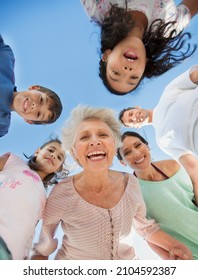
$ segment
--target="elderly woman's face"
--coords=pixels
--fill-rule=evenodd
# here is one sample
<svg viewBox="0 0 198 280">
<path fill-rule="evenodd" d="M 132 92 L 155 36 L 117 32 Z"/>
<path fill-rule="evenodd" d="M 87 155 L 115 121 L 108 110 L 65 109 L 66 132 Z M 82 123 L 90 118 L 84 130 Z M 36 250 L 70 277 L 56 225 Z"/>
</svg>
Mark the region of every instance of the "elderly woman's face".
<svg viewBox="0 0 198 280">
<path fill-rule="evenodd" d="M 108 125 L 102 121 L 97 119 L 84 120 L 79 126 L 78 125 L 74 146 L 72 151 L 75 160 L 77 160 L 84 169 L 91 169 L 95 170 L 106 169 L 111 165 L 116 152 L 116 147 L 114 138 L 112 133 Z"/>
<path fill-rule="evenodd" d="M 131 136 L 127 136 L 124 140 L 121 149 L 120 148 L 121 155 L 125 164 L 126 164 L 134 170 L 143 170 L 148 167 L 151 161 L 150 151 L 149 150 L 148 146 L 141 141 L 138 137 Z"/>
</svg>

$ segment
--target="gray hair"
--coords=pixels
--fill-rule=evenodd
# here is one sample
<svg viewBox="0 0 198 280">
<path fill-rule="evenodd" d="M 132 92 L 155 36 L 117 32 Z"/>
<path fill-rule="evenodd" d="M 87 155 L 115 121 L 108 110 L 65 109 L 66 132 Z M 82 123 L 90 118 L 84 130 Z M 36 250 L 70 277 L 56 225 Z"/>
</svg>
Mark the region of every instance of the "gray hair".
<svg viewBox="0 0 198 280">
<path fill-rule="evenodd" d="M 112 134 L 115 141 L 116 147 L 117 148 L 120 146 L 121 142 L 121 126 L 115 115 L 115 111 L 111 109 L 107 108 L 96 108 L 86 105 L 79 105 L 73 109 L 69 117 L 66 121 L 62 129 L 62 144 L 64 149 L 70 151 L 74 144 L 76 139 L 75 138 L 76 132 L 78 127 L 83 121 L 91 119 L 97 119 L 102 121 L 107 124 Z"/>
</svg>

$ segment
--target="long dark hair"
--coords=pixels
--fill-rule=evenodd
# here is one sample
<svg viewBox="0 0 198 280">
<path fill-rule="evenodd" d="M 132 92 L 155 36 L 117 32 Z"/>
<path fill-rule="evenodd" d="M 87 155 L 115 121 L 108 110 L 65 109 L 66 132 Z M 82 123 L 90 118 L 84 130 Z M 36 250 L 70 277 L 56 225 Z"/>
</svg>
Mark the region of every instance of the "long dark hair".
<svg viewBox="0 0 198 280">
<path fill-rule="evenodd" d="M 63 168 L 64 164 L 64 161 L 60 168 L 57 172 L 48 174 L 43 180 L 43 183 L 45 188 L 51 185 L 57 184 L 60 179 L 64 179 L 69 173 L 69 171 L 68 170 Z M 27 163 L 30 168 L 35 171 L 37 171 L 41 170 L 41 164 L 37 163 L 36 160 L 37 157 L 34 154 L 29 157 L 28 157 L 24 154 L 25 157 L 28 158 L 28 162 Z M 62 144 L 60 140 L 57 138 L 53 139 L 51 139 L 43 144 L 40 148 L 41 149 L 43 148 L 49 144 L 53 142 L 56 142 L 60 144 L 60 145 Z"/>
<path fill-rule="evenodd" d="M 159 76 L 180 63 L 185 59 L 191 56 L 196 51 L 196 45 L 194 45 L 192 49 L 188 42 L 186 49 L 183 49 L 184 45 L 186 46 L 186 41 L 191 38 L 191 34 L 188 32 L 181 32 L 176 35 L 176 29 L 174 29 L 175 22 L 164 23 L 162 19 L 156 19 L 150 26 L 143 36 L 143 42 L 145 46 L 147 61 L 145 70 L 139 83 L 136 88 L 144 78 L 150 78 Z M 112 49 L 121 41 L 127 37 L 128 33 L 132 30 L 135 25 L 135 23 L 127 11 L 127 6 L 124 8 L 117 7 L 117 5 L 112 5 L 108 14 L 105 18 L 101 26 L 101 54 L 103 54 L 105 50 Z M 113 94 L 122 95 L 129 93 L 129 92 L 124 93 L 114 90 L 108 83 L 106 76 L 106 63 L 101 59 L 99 63 L 99 75 L 107 89 Z M 167 37 L 168 29 L 172 30 Z"/>
</svg>

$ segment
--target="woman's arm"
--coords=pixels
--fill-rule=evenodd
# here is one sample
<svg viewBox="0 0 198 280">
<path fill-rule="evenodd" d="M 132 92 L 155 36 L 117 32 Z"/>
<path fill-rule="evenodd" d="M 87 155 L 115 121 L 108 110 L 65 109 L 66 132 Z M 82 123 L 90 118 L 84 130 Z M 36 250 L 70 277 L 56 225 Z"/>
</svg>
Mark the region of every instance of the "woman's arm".
<svg viewBox="0 0 198 280">
<path fill-rule="evenodd" d="M 195 157 L 195 156 L 191 154 L 187 154 L 182 156 L 179 158 L 179 161 L 186 170 L 190 177 L 191 178 L 194 190 L 195 198 L 196 205 L 198 206 L 198 161 Z"/>
<path fill-rule="evenodd" d="M 31 258 L 32 259 L 48 259 L 48 256 L 52 254 L 57 248 L 58 244 L 58 240 L 54 237 L 55 235 L 56 230 L 61 221 L 65 211 L 60 205 L 66 205 L 66 203 L 61 203 L 62 199 L 64 202 L 66 195 L 64 190 L 66 190 L 62 184 L 63 183 L 58 183 L 52 190 L 47 200 L 47 202 L 44 211 L 42 224 L 41 231 L 38 242 L 34 244 L 33 249 L 33 254 Z"/>
<path fill-rule="evenodd" d="M 182 243 L 172 237 L 168 234 L 161 230 L 158 230 L 150 236 L 147 240 L 150 243 L 154 245 L 155 251 L 155 252 L 159 251 L 157 252 L 161 253 L 159 254 L 164 256 L 164 258 L 171 260 L 191 260 L 193 259 L 191 251 Z M 156 250 L 157 247 L 157 251 Z"/>
<path fill-rule="evenodd" d="M 180 3 L 183 4 L 189 8 L 191 14 L 191 18 L 192 17 L 198 13 L 198 1 L 194 0 L 184 0 Z"/>
<path fill-rule="evenodd" d="M 10 153 L 7 153 L 1 156 L 0 157 L 0 171 L 2 171 L 10 155 Z"/>
<path fill-rule="evenodd" d="M 148 241 L 147 242 L 147 243 L 152 250 L 162 259 L 167 260 L 169 260 L 169 252 L 164 249 L 163 249 L 160 247 Z"/>
</svg>

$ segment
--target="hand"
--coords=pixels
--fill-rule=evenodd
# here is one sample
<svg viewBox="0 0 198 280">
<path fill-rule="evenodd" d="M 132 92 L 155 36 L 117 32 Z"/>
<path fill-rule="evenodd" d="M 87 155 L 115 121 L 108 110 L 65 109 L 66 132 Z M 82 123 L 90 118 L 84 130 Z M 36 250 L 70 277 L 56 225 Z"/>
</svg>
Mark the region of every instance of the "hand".
<svg viewBox="0 0 198 280">
<path fill-rule="evenodd" d="M 32 255 L 31 258 L 31 260 L 48 260 L 48 257 L 47 256 L 39 255 Z"/>
<path fill-rule="evenodd" d="M 185 247 L 185 249 L 183 248 L 176 247 L 172 248 L 169 252 L 169 259 L 172 260 L 191 260 L 193 259 L 192 254 L 187 248 L 187 251 Z"/>
<path fill-rule="evenodd" d="M 190 78 L 192 82 L 198 85 L 198 70 L 195 71 L 190 74 Z"/>
</svg>

